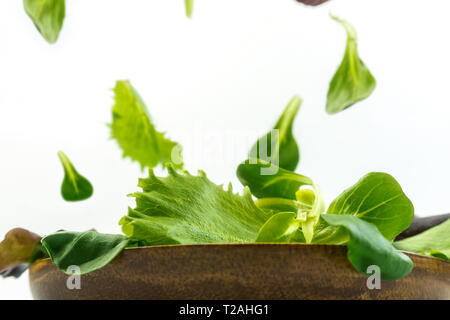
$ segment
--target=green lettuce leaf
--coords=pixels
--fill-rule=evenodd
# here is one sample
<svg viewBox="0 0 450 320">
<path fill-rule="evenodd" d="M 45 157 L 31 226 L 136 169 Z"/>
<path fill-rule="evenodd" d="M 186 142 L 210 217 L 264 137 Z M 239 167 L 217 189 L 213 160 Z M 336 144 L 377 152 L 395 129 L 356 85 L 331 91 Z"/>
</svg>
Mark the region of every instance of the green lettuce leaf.
<svg viewBox="0 0 450 320">
<path fill-rule="evenodd" d="M 347 35 L 347 40 L 345 52 L 343 59 L 338 69 L 334 75 L 330 83 L 327 98 L 326 111 L 330 114 L 334 114 L 342 111 L 350 107 L 357 102 L 367 98 L 374 91 L 376 84 L 376 80 L 364 63 L 359 57 L 357 47 L 357 39 L 356 32 L 352 25 L 346 21 L 333 16 L 330 16 L 335 20 L 341 24 L 346 29 Z"/>
<path fill-rule="evenodd" d="M 338 226 L 334 226 L 329 224 L 325 221 L 321 215 L 314 228 L 314 233 L 312 238 L 311 243 L 318 244 L 327 244 L 344 245 L 349 241 L 348 232 L 343 228 Z"/>
<path fill-rule="evenodd" d="M 352 215 L 362 219 L 375 225 L 386 239 L 392 240 L 399 234 L 410 226 L 414 215 L 414 208 L 412 203 L 404 193 L 400 185 L 390 174 L 376 172 L 367 174 L 362 178 L 353 186 L 346 190 L 332 202 L 327 211 L 329 213 L 343 215 Z"/>
<path fill-rule="evenodd" d="M 367 272 L 367 268 L 372 265 L 377 265 L 380 269 L 382 280 L 394 280 L 399 279 L 407 275 L 412 271 L 413 263 L 410 258 L 401 252 L 395 249 L 391 242 L 386 239 L 382 235 L 374 225 L 354 216 L 350 215 L 323 214 L 322 218 L 330 225 L 344 228 L 348 233 L 349 240 L 346 244 L 348 251 L 347 255 L 349 260 L 358 271 L 366 275 L 371 275 Z"/>
<path fill-rule="evenodd" d="M 61 186 L 61 194 L 63 198 L 67 201 L 79 201 L 84 200 L 92 196 L 93 192 L 93 187 L 91 183 L 84 177 L 78 173 L 73 165 L 67 156 L 61 151 L 57 152 L 64 170 L 64 179 Z"/>
<path fill-rule="evenodd" d="M 24 9 L 33 22 L 36 27 L 43 37 L 50 43 L 54 43 L 57 41 L 65 16 L 65 0 L 23 0 Z"/>
<path fill-rule="evenodd" d="M 0 244 L 0 273 L 6 272 L 22 264 L 28 263 L 32 261 L 41 241 L 41 237 L 27 230 L 20 228 L 16 228 L 9 231 L 5 236 L 4 240 Z"/>
<path fill-rule="evenodd" d="M 278 212 L 273 214 L 266 222 L 261 228 L 256 238 L 255 242 L 276 243 L 307 243 L 305 236 L 305 234 L 301 228 L 305 221 L 300 219 L 296 209 L 294 212 Z"/>
<path fill-rule="evenodd" d="M 75 266 L 80 267 L 80 274 L 85 274 L 94 271 L 103 267 L 113 260 L 128 244 L 128 240 L 125 236 L 121 235 L 102 234 L 94 231 L 80 232 L 64 232 L 66 231 L 48 235 L 42 239 L 42 243 L 49 255 L 53 263 L 61 270 L 67 274 L 73 274 L 68 267 Z"/>
<path fill-rule="evenodd" d="M 419 234 L 409 238 L 404 239 L 400 241 L 394 242 L 394 246 L 398 249 L 440 258 L 446 260 L 450 260 L 450 218 L 444 222 Z"/>
<path fill-rule="evenodd" d="M 260 198 L 275 198 L 296 199 L 296 193 L 303 185 L 314 185 L 311 179 L 307 177 L 278 167 L 262 160 L 250 159 L 238 165 L 237 172 L 237 177 L 244 186 L 248 186 L 255 197 Z M 265 174 L 264 170 L 266 170 L 269 174 Z"/>
<path fill-rule="evenodd" d="M 297 201 L 288 199 L 278 198 L 263 198 L 257 199 L 255 201 L 256 206 L 260 209 L 270 211 L 274 213 L 285 212 L 297 212 L 299 207 L 309 208 L 307 207 Z"/>
<path fill-rule="evenodd" d="M 292 133 L 292 129 L 293 123 L 303 101 L 298 96 L 294 96 L 286 107 L 279 119 L 271 131 L 262 137 L 254 144 L 249 153 L 249 159 L 259 159 L 279 167 L 293 172 L 297 166 L 300 159 L 300 154 L 298 146 Z M 273 132 L 278 132 L 278 135 L 271 136 Z"/>
<path fill-rule="evenodd" d="M 185 5 L 186 15 L 189 19 L 190 17 L 191 19 L 193 10 L 194 4 L 194 0 L 185 0 Z"/>
<path fill-rule="evenodd" d="M 196 177 L 184 171 L 178 172 L 169 164 L 167 177 L 156 177 L 151 169 L 147 179 L 139 179 L 139 186 L 144 190 L 131 195 L 136 198 L 136 209 L 129 209 L 129 214 L 120 220 L 124 234 L 131 239 L 143 241 L 149 245 L 184 244 L 223 243 L 231 242 L 235 243 L 255 241 L 258 232 L 271 214 L 256 207 L 249 190 L 245 187 L 243 195 L 234 194 L 230 185 L 227 191 L 208 180 L 204 172 L 200 171 Z"/>
<path fill-rule="evenodd" d="M 276 214 L 269 218 L 267 222 L 262 226 L 256 238 L 255 242 L 291 242 L 293 237 L 295 236 L 301 224 L 301 221 L 297 219 L 297 214 L 294 212 L 281 212 Z"/>
<path fill-rule="evenodd" d="M 183 165 L 181 154 L 181 146 L 177 143 L 165 138 L 164 133 L 158 132 L 155 128 L 151 120 L 148 110 L 138 93 L 133 87 L 129 81 L 117 81 L 114 89 L 115 97 L 115 103 L 112 109 L 111 135 L 118 143 L 123 152 L 123 157 L 128 157 L 140 163 L 142 169 L 146 167 L 153 168 L 159 164 L 163 165 L 168 162 L 172 162 L 176 168 L 181 168 Z"/>
<path fill-rule="evenodd" d="M 314 193 L 314 197 L 311 208 L 307 209 L 299 208 L 298 213 L 298 217 L 302 220 L 302 225 L 301 223 L 303 235 L 307 243 L 311 243 L 314 236 L 315 228 L 319 221 L 321 216 L 325 211 L 325 202 L 320 188 L 315 184 L 313 184 Z M 301 200 L 299 195 L 303 192 L 300 190 L 297 194 L 297 200 Z"/>
<path fill-rule="evenodd" d="M 313 238 L 315 224 L 317 224 L 321 214 L 325 212 L 325 204 L 319 187 L 308 177 L 277 167 L 262 160 L 254 160 L 250 159 L 238 166 L 237 175 L 242 184 L 249 187 L 253 195 L 260 199 L 256 202 L 258 207 L 275 211 L 275 212 L 290 211 L 295 207 L 296 209 L 292 212 L 297 212 L 300 219 L 304 237 L 307 242 L 311 242 Z M 297 195 L 303 195 L 302 186 L 312 186 L 314 190 L 314 201 L 309 205 L 301 202 Z M 271 174 L 264 174 L 263 169 L 275 172 Z M 298 200 L 294 202 L 288 200 Z"/>
</svg>

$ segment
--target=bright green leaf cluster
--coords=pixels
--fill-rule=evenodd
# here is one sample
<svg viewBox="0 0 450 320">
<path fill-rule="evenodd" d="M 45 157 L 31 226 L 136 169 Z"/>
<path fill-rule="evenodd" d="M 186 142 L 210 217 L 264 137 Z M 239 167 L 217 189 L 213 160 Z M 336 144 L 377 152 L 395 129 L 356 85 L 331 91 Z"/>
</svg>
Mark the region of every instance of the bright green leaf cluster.
<svg viewBox="0 0 450 320">
<path fill-rule="evenodd" d="M 324 244 L 346 244 L 349 250 L 349 259 L 358 271 L 366 274 L 367 266 L 375 264 L 382 267 L 382 279 L 395 279 L 403 277 L 411 271 L 412 263 L 410 259 L 394 248 L 389 240 L 408 227 L 411 222 L 414 210 L 410 200 L 406 197 L 396 181 L 389 175 L 382 173 L 371 173 L 362 178 L 359 182 L 339 196 L 330 206 L 326 215 L 325 206 L 318 187 L 314 186 L 315 197 L 311 197 L 311 191 L 299 193 L 298 199 L 297 211 L 286 212 L 286 207 L 282 208 L 267 221 L 261 229 L 257 238 L 257 242 L 302 242 Z M 276 203 L 277 199 L 273 198 L 267 201 Z M 277 206 L 272 206 L 272 212 L 276 210 Z M 309 202 L 311 207 L 304 203 Z M 298 238 L 301 231 L 302 236 Z M 295 204 L 291 204 L 292 209 Z"/>
<path fill-rule="evenodd" d="M 413 262 L 399 250 L 406 250 L 449 260 L 450 250 L 449 232 L 450 220 L 417 236 L 392 243 L 396 236 L 410 225 L 414 214 L 414 207 L 396 180 L 386 173 L 369 173 L 335 199 L 327 209 L 320 188 L 308 177 L 294 172 L 300 160 L 300 150 L 292 132 L 294 120 L 303 101 L 297 96 L 293 97 L 270 132 L 259 139 L 250 150 L 248 159 L 237 167 L 237 176 L 245 187 L 242 195 L 234 193 L 230 185 L 227 190 L 211 182 L 201 170 L 196 177 L 182 170 L 181 145 L 166 138 L 164 133 L 157 131 L 144 102 L 129 81 L 117 81 L 114 91 L 115 104 L 112 108 L 111 136 L 116 140 L 123 152 L 123 156 L 138 162 L 142 168 L 150 168 L 149 178 L 138 180 L 142 191 L 132 194 L 137 206 L 119 221 L 124 235 L 101 234 L 95 231 L 81 232 L 58 232 L 47 236 L 39 243 L 40 237 L 22 229 L 13 229 L 0 244 L 0 274 L 43 257 L 50 257 L 55 265 L 67 274 L 71 274 L 70 266 L 79 266 L 81 275 L 106 266 L 126 247 L 153 245 L 261 242 L 303 243 L 345 245 L 348 249 L 348 259 L 359 272 L 366 274 L 369 266 L 376 265 L 380 267 L 382 279 L 393 280 L 406 276 L 413 268 Z M 344 57 L 329 86 L 326 109 L 329 114 L 337 113 L 368 97 L 375 88 L 377 82 L 358 54 L 356 31 L 347 21 L 331 16 L 348 32 Z M 25 10 L 45 39 L 52 44 L 57 40 L 65 15 L 65 0 L 24 0 Z M 60 191 L 66 201 L 77 201 L 89 198 L 93 192 L 92 184 L 77 172 L 67 156 L 61 150 L 58 154 L 65 174 Z M 159 165 L 168 168 L 167 177 L 156 177 L 152 169 Z M 192 17 L 194 0 L 185 0 L 186 16 Z"/>
<path fill-rule="evenodd" d="M 243 185 L 249 187 L 253 195 L 257 197 L 257 206 L 273 214 L 259 230 L 256 242 L 295 242 L 318 243 L 348 245 L 349 259 L 358 271 L 366 274 L 368 265 L 376 264 L 382 268 L 382 279 L 395 279 L 403 277 L 411 271 L 412 263 L 410 259 L 393 247 L 389 240 L 391 240 L 410 225 L 414 214 L 414 208 L 395 179 L 390 175 L 383 173 L 371 173 L 367 175 L 333 201 L 327 210 L 319 187 L 309 178 L 294 172 L 299 158 L 291 157 L 299 149 L 292 134 L 292 123 L 300 103 L 291 103 L 284 112 L 275 128 L 286 128 L 276 141 L 271 141 L 275 154 L 270 154 L 266 157 L 254 146 L 250 152 L 253 156 L 238 166 L 237 175 Z M 273 138 L 267 135 L 258 140 L 257 145 Z M 284 168 L 278 167 L 277 159 L 291 159 L 283 163 Z M 284 122 L 284 126 L 277 125 Z"/>
</svg>

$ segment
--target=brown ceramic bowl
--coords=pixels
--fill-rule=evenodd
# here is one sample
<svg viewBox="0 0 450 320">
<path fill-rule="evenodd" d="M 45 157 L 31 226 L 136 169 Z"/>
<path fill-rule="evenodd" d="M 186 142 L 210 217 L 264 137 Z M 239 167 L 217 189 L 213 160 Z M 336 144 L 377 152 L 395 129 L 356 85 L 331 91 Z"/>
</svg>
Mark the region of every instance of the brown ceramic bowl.
<svg viewBox="0 0 450 320">
<path fill-rule="evenodd" d="M 32 294 L 35 299 L 450 299 L 450 263 L 439 259 L 408 253 L 415 265 L 411 275 L 396 281 L 382 281 L 380 290 L 369 290 L 366 285 L 367 278 L 355 271 L 346 256 L 346 248 L 341 246 L 292 244 L 219 244 L 217 245 L 190 245 L 146 247 L 125 249 L 117 258 L 104 268 L 81 277 L 81 289 L 68 290 L 66 286 L 68 276 L 57 269 L 48 259 L 39 261 L 30 266 L 30 282 Z"/>
</svg>

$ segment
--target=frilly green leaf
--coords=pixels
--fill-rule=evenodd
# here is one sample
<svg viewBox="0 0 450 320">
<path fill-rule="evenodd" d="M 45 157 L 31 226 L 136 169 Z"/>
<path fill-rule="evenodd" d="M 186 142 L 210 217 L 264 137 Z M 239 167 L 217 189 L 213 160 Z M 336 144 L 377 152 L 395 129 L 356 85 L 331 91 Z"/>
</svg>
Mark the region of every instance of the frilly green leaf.
<svg viewBox="0 0 450 320">
<path fill-rule="evenodd" d="M 183 162 L 181 155 L 181 145 L 166 138 L 164 134 L 156 130 L 145 104 L 137 92 L 133 87 L 129 81 L 117 81 L 114 90 L 115 105 L 112 108 L 112 122 L 110 125 L 112 138 L 116 140 L 123 152 L 123 157 L 128 157 L 140 163 L 142 169 L 146 167 L 151 168 L 155 167 L 160 164 L 163 165 L 170 162 L 177 168 L 182 168 Z"/>
<path fill-rule="evenodd" d="M 270 213 L 257 208 L 253 200 L 249 188 L 245 188 L 242 195 L 233 193 L 231 186 L 226 191 L 222 187 L 211 182 L 203 171 L 199 171 L 198 176 L 192 176 L 188 172 L 175 170 L 173 166 L 169 164 L 167 177 L 157 177 L 151 169 L 148 178 L 139 180 L 139 186 L 143 191 L 132 194 L 136 201 L 136 208 L 130 209 L 128 215 L 122 218 L 120 222 L 123 232 L 131 239 L 143 241 L 149 245 L 168 244 L 199 244 L 203 243 L 252 242 L 256 239 L 258 231 L 270 216 Z"/>
</svg>

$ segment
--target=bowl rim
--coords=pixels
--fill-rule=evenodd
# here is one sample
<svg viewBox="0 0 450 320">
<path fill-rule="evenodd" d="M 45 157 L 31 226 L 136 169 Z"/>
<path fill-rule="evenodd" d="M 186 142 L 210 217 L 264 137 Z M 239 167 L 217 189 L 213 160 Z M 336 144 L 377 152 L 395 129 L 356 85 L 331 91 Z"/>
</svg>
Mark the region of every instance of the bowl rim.
<svg viewBox="0 0 450 320">
<path fill-rule="evenodd" d="M 151 250 L 155 248 L 168 248 L 166 249 L 175 248 L 183 248 L 206 247 L 254 247 L 275 246 L 286 247 L 290 246 L 303 247 L 338 247 L 347 249 L 346 246 L 335 244 L 319 244 L 297 243 L 268 242 L 257 242 L 253 243 L 249 242 L 243 242 L 241 243 L 237 242 L 235 243 L 216 243 L 194 244 L 178 244 L 158 245 L 148 246 L 130 247 L 126 248 L 115 257 L 110 263 L 122 253 L 125 251 L 130 251 Z M 410 257 L 432 261 L 441 261 L 444 265 L 446 264 L 450 265 L 450 260 L 445 260 L 440 258 L 407 251 L 399 250 L 401 252 L 405 254 Z M 41 263 L 46 261 L 51 262 L 51 258 L 46 258 L 37 260 L 30 264 L 41 262 Z"/>
</svg>

